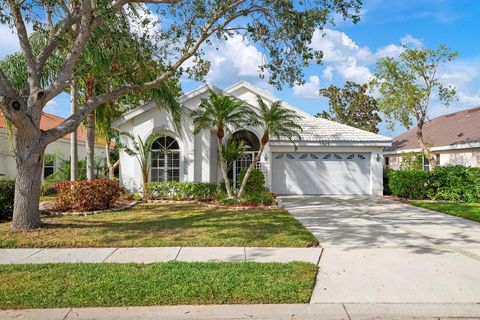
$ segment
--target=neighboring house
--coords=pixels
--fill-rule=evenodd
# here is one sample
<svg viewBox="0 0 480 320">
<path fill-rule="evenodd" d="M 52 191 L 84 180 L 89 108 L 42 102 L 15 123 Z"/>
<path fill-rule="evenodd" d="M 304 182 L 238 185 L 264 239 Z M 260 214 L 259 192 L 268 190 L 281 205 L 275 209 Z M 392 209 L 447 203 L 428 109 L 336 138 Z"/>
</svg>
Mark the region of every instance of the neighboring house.
<svg viewBox="0 0 480 320">
<path fill-rule="evenodd" d="M 15 177 L 16 173 L 16 164 L 12 146 L 7 130 L 3 114 L 0 113 L 0 174 L 9 177 Z M 70 134 L 48 145 L 45 151 L 45 155 L 53 155 L 44 158 L 44 167 L 42 175 L 42 180 L 56 171 L 60 165 L 62 161 L 55 161 L 55 156 L 60 157 L 66 160 L 70 159 Z M 42 130 L 47 130 L 60 124 L 65 119 L 48 113 L 43 113 L 42 116 L 40 126 Z M 86 158 L 85 144 L 86 138 L 86 131 L 84 127 L 80 126 L 78 130 L 78 152 L 80 160 Z M 104 145 L 97 143 L 95 150 L 95 156 L 104 158 L 105 156 Z"/>
<path fill-rule="evenodd" d="M 295 141 L 296 147 L 286 139 L 277 140 L 272 137 L 258 166 L 263 172 L 266 178 L 266 188 L 278 194 L 368 194 L 381 195 L 383 191 L 382 176 L 383 148 L 390 145 L 391 139 L 386 137 L 327 120 L 313 117 L 307 113 L 284 102 L 284 107 L 294 110 L 301 116 L 300 124 L 304 130 L 299 141 Z M 113 122 L 112 126 L 121 132 L 128 132 L 144 139 L 153 132 L 161 134 L 151 155 L 150 181 L 163 181 L 167 180 L 217 182 L 222 181 L 222 175 L 217 162 L 217 144 L 214 132 L 206 130 L 195 136 L 193 134 L 193 122 L 189 114 L 200 105 L 201 98 L 207 97 L 209 90 L 215 90 L 242 100 L 249 104 L 253 110 L 257 109 L 257 94 L 267 103 L 271 103 L 279 99 L 247 82 L 243 81 L 223 90 L 207 85 L 203 86 L 180 97 L 179 101 L 184 106 L 184 116 L 179 130 L 176 129 L 169 114 L 150 103 L 127 113 Z M 247 147 L 247 152 L 243 159 L 235 162 L 229 174 L 234 181 L 234 185 L 238 186 L 237 176 L 241 168 L 247 167 L 259 149 L 262 132 L 260 127 L 239 128 L 229 136 L 237 140 L 244 141 Z M 121 181 L 130 190 L 139 190 L 142 184 L 141 171 L 136 159 L 121 151 Z M 130 144 L 129 138 L 123 137 L 122 143 Z"/>
<path fill-rule="evenodd" d="M 474 108 L 443 115 L 426 122 L 423 130 L 423 134 L 437 160 L 437 163 L 442 166 L 451 165 L 462 165 L 467 166 L 480 167 L 480 107 Z M 393 138 L 392 145 L 384 150 L 384 166 L 394 169 L 398 169 L 402 167 L 402 159 L 412 154 L 421 154 L 421 150 L 418 146 L 415 127 Z M 422 157 L 423 170 L 429 170 L 429 164 L 425 157 Z"/>
</svg>

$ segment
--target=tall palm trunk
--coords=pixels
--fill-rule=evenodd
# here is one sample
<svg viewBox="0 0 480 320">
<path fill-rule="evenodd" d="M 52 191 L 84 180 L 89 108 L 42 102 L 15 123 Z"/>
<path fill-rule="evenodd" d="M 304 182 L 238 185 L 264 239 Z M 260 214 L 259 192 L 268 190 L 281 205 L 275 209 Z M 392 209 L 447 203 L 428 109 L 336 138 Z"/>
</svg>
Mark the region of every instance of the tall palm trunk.
<svg viewBox="0 0 480 320">
<path fill-rule="evenodd" d="M 95 161 L 94 157 L 95 157 L 94 151 L 95 143 L 95 112 L 90 112 L 87 116 L 87 124 L 86 128 L 87 134 L 86 148 L 87 164 L 87 180 L 93 180 L 95 176 Z"/>
<path fill-rule="evenodd" d="M 217 134 L 217 139 L 219 154 L 219 161 L 221 169 L 225 184 L 228 198 L 233 198 L 231 188 L 230 181 L 228 177 L 227 163 L 226 162 L 223 155 L 223 142 L 221 137 Z"/>
<path fill-rule="evenodd" d="M 241 186 L 237 195 L 237 199 L 240 199 L 244 192 L 248 179 L 251 174 L 252 170 L 256 168 L 256 164 L 260 161 L 262 155 L 265 147 L 265 145 L 262 140 L 262 142 L 259 151 L 248 168 L 243 178 Z"/>
<path fill-rule="evenodd" d="M 86 167 L 87 173 L 86 171 L 87 180 L 93 180 L 95 176 L 94 167 L 95 169 L 95 156 L 94 152 L 95 144 L 95 111 L 91 111 L 87 116 L 87 123 L 86 128 L 87 134 L 86 149 L 86 153 L 87 159 Z M 86 82 L 86 101 L 93 96 L 94 86 L 94 81 L 91 75 L 90 75 Z"/>
<path fill-rule="evenodd" d="M 71 172 L 70 173 L 71 181 L 76 181 L 78 172 L 78 141 L 77 130 L 74 130 L 70 135 L 71 140 L 70 149 L 70 161 L 71 165 L 70 168 Z M 77 112 L 78 96 L 76 81 L 73 79 L 70 86 L 71 94 L 71 113 L 73 114 Z"/>
</svg>

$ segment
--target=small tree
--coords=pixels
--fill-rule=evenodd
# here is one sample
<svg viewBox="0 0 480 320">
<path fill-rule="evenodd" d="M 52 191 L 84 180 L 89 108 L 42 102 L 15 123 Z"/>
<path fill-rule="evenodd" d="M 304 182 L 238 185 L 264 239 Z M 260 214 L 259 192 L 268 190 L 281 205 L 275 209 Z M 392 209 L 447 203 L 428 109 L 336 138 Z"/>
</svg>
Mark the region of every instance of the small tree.
<svg viewBox="0 0 480 320">
<path fill-rule="evenodd" d="M 132 148 L 124 147 L 125 152 L 130 156 L 132 156 L 136 158 L 140 166 L 142 174 L 143 184 L 143 196 L 147 198 L 147 186 L 149 178 L 149 168 L 150 170 L 149 161 L 149 155 L 152 149 L 154 142 L 160 137 L 158 133 L 155 132 L 151 133 L 144 141 L 139 135 L 135 138 L 132 134 L 125 132 L 121 134 L 128 137 L 132 142 Z"/>
<path fill-rule="evenodd" d="M 260 160 L 266 145 L 269 141 L 272 135 L 279 139 L 284 138 L 288 139 L 293 142 L 294 137 L 300 140 L 299 132 L 302 131 L 302 127 L 297 122 L 300 118 L 295 111 L 285 108 L 281 105 L 281 101 L 276 101 L 269 106 L 257 95 L 257 99 L 260 110 L 258 117 L 258 120 L 263 129 L 263 134 L 259 151 L 248 168 L 243 178 L 241 186 L 236 198 L 240 199 L 244 192 L 249 176 Z"/>
<path fill-rule="evenodd" d="M 248 107 L 243 101 L 211 91 L 210 92 L 208 98 L 203 98 L 198 109 L 191 113 L 195 127 L 194 134 L 198 134 L 205 129 L 209 130 L 214 129 L 216 132 L 218 148 L 219 164 L 224 178 L 227 196 L 232 199 L 232 192 L 230 182 L 228 176 L 228 164 L 225 158 L 224 143 L 225 131 L 231 128 L 235 128 L 253 125 L 257 123 L 255 112 Z"/>
<path fill-rule="evenodd" d="M 379 113 L 377 100 L 367 94 L 368 84 L 358 84 L 353 82 L 347 81 L 344 87 L 340 88 L 332 85 L 319 91 L 320 95 L 326 97 L 329 101 L 329 111 L 324 111 L 314 116 L 334 121 L 368 131 L 378 133 L 378 124 L 381 120 Z"/>
<path fill-rule="evenodd" d="M 435 168 L 437 164 L 428 144 L 423 135 L 423 128 L 430 110 L 436 103 L 441 103 L 446 108 L 455 97 L 456 93 L 455 88 L 439 83 L 437 72 L 440 64 L 452 61 L 459 55 L 442 44 L 438 49 L 406 49 L 397 60 L 390 57 L 381 59 L 377 62 L 373 83 L 379 90 L 380 95 L 379 102 L 379 109 L 384 112 L 392 129 L 396 120 L 408 129 L 412 124 L 412 118 L 416 120 L 417 129 L 416 134 L 418 143 L 424 155 L 428 159 L 431 169 Z"/>
</svg>

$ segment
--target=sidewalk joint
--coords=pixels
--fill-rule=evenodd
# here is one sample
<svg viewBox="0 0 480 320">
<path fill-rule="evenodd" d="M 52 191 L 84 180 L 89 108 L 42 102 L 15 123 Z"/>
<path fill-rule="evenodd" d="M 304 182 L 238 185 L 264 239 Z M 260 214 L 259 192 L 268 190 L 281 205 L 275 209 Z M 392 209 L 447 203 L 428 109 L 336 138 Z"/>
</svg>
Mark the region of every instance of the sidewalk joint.
<svg viewBox="0 0 480 320">
<path fill-rule="evenodd" d="M 114 248 L 116 249 L 112 251 L 102 262 L 106 262 L 106 260 L 112 256 L 119 248 Z"/>
<path fill-rule="evenodd" d="M 349 320 L 351 320 L 351 317 L 348 312 L 344 303 L 341 304 Z"/>
<path fill-rule="evenodd" d="M 180 246 L 178 251 L 174 259 L 172 260 L 177 261 L 179 255 L 183 247 L 181 246 Z"/>
<path fill-rule="evenodd" d="M 65 316 L 62 320 L 68 319 L 67 318 L 73 309 L 73 307 L 69 309 Z"/>
</svg>

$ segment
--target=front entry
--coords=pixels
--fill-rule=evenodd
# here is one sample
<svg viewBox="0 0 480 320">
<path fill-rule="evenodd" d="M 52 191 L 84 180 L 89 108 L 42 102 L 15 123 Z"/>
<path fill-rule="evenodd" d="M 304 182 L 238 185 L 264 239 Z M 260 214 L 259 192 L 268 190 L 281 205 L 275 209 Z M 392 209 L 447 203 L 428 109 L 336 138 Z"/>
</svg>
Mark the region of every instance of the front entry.
<svg viewBox="0 0 480 320">
<path fill-rule="evenodd" d="M 278 194 L 311 194 L 344 195 L 351 194 L 353 195 L 370 194 L 370 153 L 360 153 L 356 152 L 346 153 L 316 153 L 284 152 L 284 153 L 272 153 L 272 191 Z"/>
</svg>

